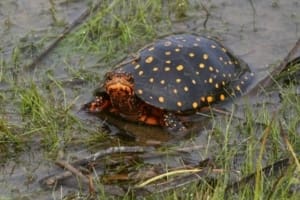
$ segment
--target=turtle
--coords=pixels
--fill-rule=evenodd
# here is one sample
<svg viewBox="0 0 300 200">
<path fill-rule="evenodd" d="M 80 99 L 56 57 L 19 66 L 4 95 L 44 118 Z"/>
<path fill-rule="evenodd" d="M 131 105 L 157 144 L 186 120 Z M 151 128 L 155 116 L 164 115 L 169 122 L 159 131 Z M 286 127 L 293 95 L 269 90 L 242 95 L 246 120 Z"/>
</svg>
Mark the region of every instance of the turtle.
<svg viewBox="0 0 300 200">
<path fill-rule="evenodd" d="M 93 100 L 84 105 L 88 112 L 95 113 L 108 112 L 130 121 L 138 122 L 143 124 L 161 126 L 172 132 L 178 132 L 187 130 L 185 123 L 180 116 L 188 116 L 196 113 L 212 105 L 212 104 L 221 102 L 241 94 L 244 92 L 253 78 L 254 74 L 246 63 L 236 56 L 217 39 L 207 36 L 203 36 L 192 34 L 177 34 L 162 38 L 146 46 L 140 50 L 133 56 L 129 56 L 119 64 L 111 71 L 107 72 L 105 76 L 104 81 L 97 89 Z"/>
</svg>

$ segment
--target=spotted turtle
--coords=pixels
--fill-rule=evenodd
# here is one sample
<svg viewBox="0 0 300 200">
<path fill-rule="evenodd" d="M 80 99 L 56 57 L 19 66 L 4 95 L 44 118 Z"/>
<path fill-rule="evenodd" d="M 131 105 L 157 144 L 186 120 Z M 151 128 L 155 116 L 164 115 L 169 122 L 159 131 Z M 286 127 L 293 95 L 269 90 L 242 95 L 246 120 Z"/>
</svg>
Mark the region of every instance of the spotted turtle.
<svg viewBox="0 0 300 200">
<path fill-rule="evenodd" d="M 109 112 L 131 121 L 141 122 L 150 125 L 157 125 L 165 127 L 171 131 L 181 131 L 186 130 L 184 123 L 180 120 L 180 116 L 190 115 L 214 103 L 219 102 L 238 95 L 244 91 L 251 81 L 253 74 L 247 64 L 232 54 L 230 50 L 225 47 L 218 41 L 209 37 L 200 36 L 189 34 L 182 34 L 168 36 L 153 43 L 140 50 L 136 55 L 128 58 L 112 71 L 106 74 L 104 84 L 101 85 L 94 100 L 85 105 L 88 111 L 94 113 Z"/>
</svg>

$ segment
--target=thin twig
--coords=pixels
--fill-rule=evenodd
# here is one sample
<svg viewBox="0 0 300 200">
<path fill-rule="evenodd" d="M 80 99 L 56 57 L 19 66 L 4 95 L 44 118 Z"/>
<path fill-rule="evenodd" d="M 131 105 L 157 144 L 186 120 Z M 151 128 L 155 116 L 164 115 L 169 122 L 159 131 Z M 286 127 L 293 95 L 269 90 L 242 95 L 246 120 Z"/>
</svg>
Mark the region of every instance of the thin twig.
<svg viewBox="0 0 300 200">
<path fill-rule="evenodd" d="M 69 171 L 73 174 L 80 178 L 84 183 L 89 184 L 89 179 L 84 175 L 77 169 L 71 164 L 65 161 L 61 160 L 60 161 L 56 161 L 55 164 L 63 168 L 68 170 Z"/>
<path fill-rule="evenodd" d="M 81 180 L 86 184 L 88 185 L 89 191 L 91 195 L 94 195 L 95 193 L 95 189 L 93 181 L 93 177 L 90 175 L 85 176 L 84 174 L 72 165 L 69 163 L 65 161 L 61 160 L 57 161 L 56 160 L 55 164 L 63 168 L 64 169 L 68 170 L 71 174 L 73 174 Z M 56 179 L 57 180 L 52 180 L 52 186 L 55 182 L 56 184 L 58 180 Z"/>
<path fill-rule="evenodd" d="M 162 174 L 159 175 L 151 178 L 146 181 L 143 182 L 137 185 L 136 188 L 139 188 L 144 187 L 155 181 L 159 180 L 163 178 L 172 176 L 182 174 L 198 173 L 203 171 L 207 168 L 195 168 L 191 169 L 184 169 L 176 170 Z M 211 172 L 216 173 L 224 173 L 224 170 L 222 169 L 211 169 L 210 174 Z"/>
<path fill-rule="evenodd" d="M 257 31 L 256 26 L 256 11 L 253 0 L 249 0 L 253 13 L 253 25 L 252 23 L 253 27 L 253 31 L 256 32 Z"/>
<path fill-rule="evenodd" d="M 49 176 L 44 178 L 40 180 L 40 184 L 43 186 L 48 187 L 46 188 L 50 187 L 54 187 L 59 181 L 64 180 L 70 177 L 71 175 L 72 177 L 72 173 L 69 171 L 65 171 L 62 173 L 60 173 Z"/>
<path fill-rule="evenodd" d="M 87 160 L 94 161 L 98 159 L 107 155 L 113 154 L 116 153 L 142 153 L 148 151 L 149 148 L 147 148 L 139 146 L 135 146 L 131 147 L 127 146 L 121 146 L 117 147 L 110 147 L 110 148 L 99 151 L 96 153 L 88 157 Z"/>
<path fill-rule="evenodd" d="M 210 16 L 210 13 L 206 7 L 203 3 L 200 3 L 201 6 L 205 12 L 205 18 L 203 24 L 204 29 L 208 28 L 207 27 L 207 23 Z"/>
<path fill-rule="evenodd" d="M 170 191 L 170 190 L 178 188 L 188 184 L 191 184 L 192 182 L 196 182 L 202 179 L 208 174 L 208 169 L 206 168 L 196 173 L 191 174 L 179 177 L 171 181 L 163 182 L 164 183 L 153 184 L 143 187 L 138 187 L 132 188 L 132 191 L 138 195 L 136 196 L 144 196 L 149 194 L 165 192 L 166 191 Z"/>
<path fill-rule="evenodd" d="M 203 171 L 203 169 L 199 168 L 196 168 L 192 169 L 187 169 L 177 170 L 169 172 L 167 172 L 151 178 L 146 181 L 145 181 L 141 183 L 136 186 L 138 188 L 144 187 L 149 184 L 160 179 L 171 176 L 180 174 L 197 173 Z"/>
<path fill-rule="evenodd" d="M 89 183 L 89 180 L 77 169 L 76 168 L 80 166 L 86 166 L 90 163 L 95 161 L 105 156 L 117 153 L 142 153 L 151 150 L 152 148 L 143 147 L 137 146 L 132 147 L 126 146 L 122 146 L 118 147 L 110 147 L 110 148 L 99 151 L 91 155 L 86 158 L 79 160 L 76 161 L 72 163 L 67 163 L 64 161 L 58 161 L 55 163 L 64 168 L 68 169 L 68 171 L 65 171 L 45 178 L 40 181 L 42 185 L 43 185 L 47 187 L 51 187 L 55 185 L 57 183 L 70 177 L 74 174 L 81 178 L 87 183 Z"/>
</svg>

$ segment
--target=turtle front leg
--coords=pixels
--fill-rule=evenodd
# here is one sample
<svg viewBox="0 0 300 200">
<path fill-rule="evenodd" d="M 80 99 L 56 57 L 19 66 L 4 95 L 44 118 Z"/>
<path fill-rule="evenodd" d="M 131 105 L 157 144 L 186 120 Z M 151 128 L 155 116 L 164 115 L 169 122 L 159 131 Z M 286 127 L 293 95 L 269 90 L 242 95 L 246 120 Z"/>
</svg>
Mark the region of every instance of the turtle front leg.
<svg viewBox="0 0 300 200">
<path fill-rule="evenodd" d="M 88 112 L 97 113 L 102 112 L 102 111 L 107 109 L 111 107 L 111 104 L 109 96 L 104 92 L 98 94 L 97 95 L 94 100 L 84 105 L 82 109 L 88 111 Z"/>
<path fill-rule="evenodd" d="M 168 132 L 172 133 L 181 134 L 179 133 L 184 133 L 188 130 L 187 129 L 180 119 L 173 113 L 169 112 L 168 112 L 163 115 L 163 122 L 162 122 L 164 126 L 168 131 Z"/>
</svg>

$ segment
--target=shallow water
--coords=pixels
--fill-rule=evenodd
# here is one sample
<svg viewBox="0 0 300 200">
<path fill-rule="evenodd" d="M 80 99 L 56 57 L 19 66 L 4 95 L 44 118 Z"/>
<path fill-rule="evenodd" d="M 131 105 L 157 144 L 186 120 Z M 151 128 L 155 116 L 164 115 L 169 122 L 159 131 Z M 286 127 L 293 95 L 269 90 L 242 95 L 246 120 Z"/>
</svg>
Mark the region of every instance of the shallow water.
<svg viewBox="0 0 300 200">
<path fill-rule="evenodd" d="M 219 36 L 229 48 L 247 62 L 256 73 L 257 81 L 268 74 L 270 67 L 282 60 L 300 36 L 300 4 L 299 0 L 275 1 L 271 0 L 259 1 L 254 1 L 255 13 L 249 1 L 223 0 L 212 0 L 204 3 L 210 12 L 205 32 L 203 26 L 205 15 L 203 11 L 188 12 L 188 16 L 186 20 L 174 22 L 171 32 L 194 32 Z M 28 56 L 24 59 L 24 63 L 28 63 L 31 59 L 30 55 L 36 53 L 35 48 L 31 48 L 28 44 L 35 43 L 47 35 L 47 40 L 44 44 L 49 44 L 54 36 L 62 32 L 64 26 L 54 26 L 55 23 L 71 24 L 87 7 L 87 1 L 54 1 L 55 5 L 51 5 L 51 1 L 37 0 L 5 0 L 0 3 L 0 59 L 9 63 L 14 49 L 25 42 Z M 31 148 L 30 151 L 18 156 L 17 162 L 13 159 L 1 165 L 0 188 L 0 196 L 11 196 L 17 199 L 23 197 L 43 199 L 58 198 L 68 192 L 69 188 L 62 188 L 58 191 L 43 190 L 38 181 L 42 178 L 58 170 L 51 160 L 46 159 L 38 149 Z M 54 53 L 48 56 L 34 70 L 37 75 L 36 82 L 43 80 L 45 71 L 52 70 L 54 78 L 66 81 L 65 87 L 67 98 L 71 99 L 79 93 L 81 94 L 73 109 L 75 114 L 82 104 L 90 99 L 93 85 L 90 83 L 84 84 L 68 81 L 74 79 L 65 68 L 66 59 Z M 146 129 L 142 126 L 138 126 L 113 119 L 113 123 L 125 128 L 128 132 L 136 134 L 134 141 L 138 144 L 161 144 L 171 137 L 157 128 Z M 192 153 L 189 157 L 194 160 L 200 160 L 209 156 L 213 156 L 214 149 L 218 142 L 211 140 L 208 132 L 210 124 L 204 121 L 200 126 L 208 130 L 198 130 L 202 133 L 197 135 L 192 143 L 205 146 L 209 142 L 213 151 L 206 149 L 201 152 Z M 70 53 L 68 60 L 75 68 L 79 68 L 83 65 L 91 66 L 99 60 L 90 55 L 86 57 Z M 69 156 L 81 158 L 88 155 L 90 150 L 80 146 L 76 148 L 70 148 L 69 152 L 64 152 Z M 76 114 L 83 122 L 88 121 L 100 124 L 99 119 L 82 113 Z M 9 91 L 9 86 L 1 80 L 0 85 L 1 92 Z M 182 140 L 183 146 L 190 146 L 189 140 Z M 55 19 L 50 12 L 54 7 L 56 11 Z M 237 103 L 242 107 L 244 99 L 242 97 Z M 7 120 L 15 120 L 19 116 L 10 116 Z M 100 69 L 96 72 L 101 76 L 105 73 Z M 32 74 L 23 74 L 23 79 Z M 236 114 L 242 114 L 242 110 Z M 227 109 L 231 109 L 229 104 Z"/>
</svg>

